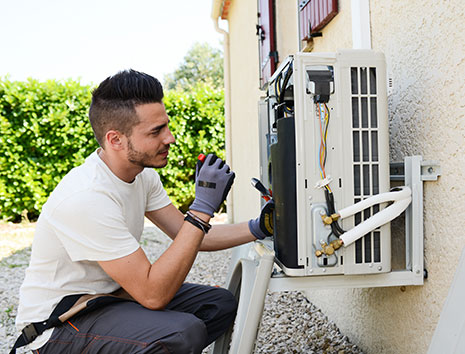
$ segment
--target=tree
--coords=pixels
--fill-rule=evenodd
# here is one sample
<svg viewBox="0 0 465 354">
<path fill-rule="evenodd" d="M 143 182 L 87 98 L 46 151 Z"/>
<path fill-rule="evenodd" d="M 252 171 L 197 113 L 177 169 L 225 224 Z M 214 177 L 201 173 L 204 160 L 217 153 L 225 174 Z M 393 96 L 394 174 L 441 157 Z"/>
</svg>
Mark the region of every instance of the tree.
<svg viewBox="0 0 465 354">
<path fill-rule="evenodd" d="M 223 55 L 221 50 L 212 47 L 207 43 L 195 43 L 187 53 L 179 67 L 171 74 L 165 76 L 164 85 L 166 89 L 174 89 L 179 88 L 184 90 L 188 90 L 200 83 L 204 83 L 214 88 L 219 89 L 223 89 Z"/>
</svg>

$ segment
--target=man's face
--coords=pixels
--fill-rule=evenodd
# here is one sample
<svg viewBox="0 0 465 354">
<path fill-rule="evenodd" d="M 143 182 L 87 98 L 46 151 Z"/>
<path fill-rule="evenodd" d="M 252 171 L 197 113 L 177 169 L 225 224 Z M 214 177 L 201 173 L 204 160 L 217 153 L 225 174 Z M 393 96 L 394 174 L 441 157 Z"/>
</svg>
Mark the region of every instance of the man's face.
<svg viewBox="0 0 465 354">
<path fill-rule="evenodd" d="M 128 137 L 127 156 L 129 162 L 141 167 L 151 167 L 160 168 L 166 166 L 169 146 L 176 141 L 168 127 L 169 118 L 165 110 L 163 103 L 151 103 L 136 106 L 136 111 L 140 122 L 133 128 L 131 136 Z"/>
</svg>

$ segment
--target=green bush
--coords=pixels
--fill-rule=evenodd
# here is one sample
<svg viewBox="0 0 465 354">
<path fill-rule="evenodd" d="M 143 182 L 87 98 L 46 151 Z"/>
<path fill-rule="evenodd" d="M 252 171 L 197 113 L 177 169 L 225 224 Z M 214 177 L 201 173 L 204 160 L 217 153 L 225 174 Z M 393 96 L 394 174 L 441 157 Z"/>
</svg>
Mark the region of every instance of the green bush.
<svg viewBox="0 0 465 354">
<path fill-rule="evenodd" d="M 17 221 L 26 213 L 30 219 L 35 219 L 39 214 L 42 206 L 55 186 L 70 169 L 82 163 L 87 155 L 97 148 L 87 116 L 87 112 L 90 102 L 90 88 L 73 81 L 58 82 L 54 81 L 41 82 L 30 79 L 25 82 L 16 82 L 5 79 L 0 81 L 0 204 L 2 218 Z"/>
<path fill-rule="evenodd" d="M 37 218 L 45 201 L 58 183 L 69 170 L 83 162 L 86 157 L 98 147 L 87 118 L 91 88 L 71 80 L 62 82 L 54 81 L 41 82 L 31 79 L 25 82 L 16 82 L 3 79 L 0 83 L 0 202 L 1 218 L 16 221 L 25 216 L 32 220 Z M 165 92 L 165 103 L 167 111 L 171 118 L 170 127 L 177 141 L 170 151 L 169 166 L 159 171 L 166 189 L 175 205 L 182 208 L 190 204 L 194 196 L 193 175 L 197 156 L 201 152 L 213 152 L 224 158 L 224 136 L 223 93 L 205 86 L 197 86 L 188 92 L 174 91 Z"/>
</svg>

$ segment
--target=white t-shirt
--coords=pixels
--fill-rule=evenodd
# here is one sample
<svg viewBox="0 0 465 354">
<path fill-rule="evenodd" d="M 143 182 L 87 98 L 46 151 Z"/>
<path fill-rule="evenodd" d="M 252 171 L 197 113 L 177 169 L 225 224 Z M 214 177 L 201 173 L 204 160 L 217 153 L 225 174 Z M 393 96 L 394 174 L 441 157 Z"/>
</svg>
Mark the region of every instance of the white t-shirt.
<svg viewBox="0 0 465 354">
<path fill-rule="evenodd" d="M 20 289 L 20 298 L 16 326 L 19 331 L 30 323 L 46 320 L 60 300 L 67 295 L 82 294 L 110 293 L 118 289 L 119 285 L 104 272 L 97 262 L 116 259 L 129 255 L 137 250 L 144 225 L 144 212 L 160 209 L 171 203 L 156 171 L 151 168 L 144 169 L 131 184 L 116 177 L 95 151 L 86 160 L 84 164 L 71 170 L 58 185 L 44 205 L 35 230 L 30 263 L 26 271 L 25 279 Z M 39 348 L 50 338 L 53 329 L 48 329 L 29 346 L 31 350 Z"/>
</svg>

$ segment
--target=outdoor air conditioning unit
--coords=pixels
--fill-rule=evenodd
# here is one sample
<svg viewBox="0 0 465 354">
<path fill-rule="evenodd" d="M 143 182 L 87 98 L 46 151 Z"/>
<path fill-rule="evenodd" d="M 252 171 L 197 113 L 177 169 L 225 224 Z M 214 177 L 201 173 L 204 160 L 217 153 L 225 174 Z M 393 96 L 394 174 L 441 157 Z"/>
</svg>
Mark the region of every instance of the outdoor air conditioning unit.
<svg viewBox="0 0 465 354">
<path fill-rule="evenodd" d="M 384 54 L 369 50 L 346 50 L 335 53 L 298 53 L 287 58 L 279 67 L 269 82 L 266 98 L 260 104 L 260 140 L 261 179 L 267 188 L 271 188 L 276 205 L 274 221 L 275 225 L 273 242 L 276 262 L 287 276 L 305 276 L 333 274 L 360 274 L 391 272 L 391 246 L 390 223 L 385 223 L 368 232 L 351 244 L 346 241 L 343 248 L 340 236 L 345 232 L 364 222 L 387 207 L 386 203 L 380 203 L 354 210 L 353 205 L 372 196 L 390 191 L 386 68 Z M 338 212 L 349 207 L 354 215 L 339 219 Z"/>
<path fill-rule="evenodd" d="M 427 275 L 423 259 L 423 181 L 437 181 L 441 173 L 439 163 L 424 161 L 421 156 L 406 156 L 403 162 L 389 162 L 386 71 L 384 55 L 370 50 L 346 50 L 335 53 L 298 53 L 287 58 L 268 81 L 267 94 L 259 103 L 260 176 L 263 186 L 253 179 L 253 183 L 268 200 L 270 188 L 276 205 L 274 215 L 274 236 L 237 247 L 233 251 L 227 283 L 229 290 L 240 300 L 234 328 L 214 344 L 213 353 L 248 353 L 252 352 L 267 292 L 337 288 L 361 288 L 414 285 L 422 285 Z M 393 238 L 395 246 L 391 255 L 391 238 L 390 222 L 404 211 L 404 231 L 399 233 L 398 226 Z"/>
</svg>

